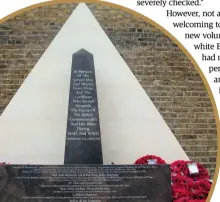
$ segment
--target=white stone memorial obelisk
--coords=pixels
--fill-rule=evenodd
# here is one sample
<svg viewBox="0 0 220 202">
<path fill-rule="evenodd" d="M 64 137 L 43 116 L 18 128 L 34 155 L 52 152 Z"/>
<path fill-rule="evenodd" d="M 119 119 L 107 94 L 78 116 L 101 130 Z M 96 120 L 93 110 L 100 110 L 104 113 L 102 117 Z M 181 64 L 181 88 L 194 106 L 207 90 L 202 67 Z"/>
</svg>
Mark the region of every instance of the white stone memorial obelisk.
<svg viewBox="0 0 220 202">
<path fill-rule="evenodd" d="M 133 164 L 136 159 L 147 154 L 153 154 L 161 157 L 168 162 L 171 162 L 178 159 L 188 160 L 187 156 L 158 111 L 125 62 L 120 55 L 88 8 L 84 3 L 80 3 L 71 15 L 23 83 L 0 117 L 0 162 L 6 162 L 16 164 L 64 164 L 65 139 L 66 135 L 68 104 L 71 70 L 72 54 L 83 48 L 93 54 L 96 79 L 102 144 L 103 160 L 103 164 L 110 164 L 114 162 L 118 164 Z"/>
</svg>

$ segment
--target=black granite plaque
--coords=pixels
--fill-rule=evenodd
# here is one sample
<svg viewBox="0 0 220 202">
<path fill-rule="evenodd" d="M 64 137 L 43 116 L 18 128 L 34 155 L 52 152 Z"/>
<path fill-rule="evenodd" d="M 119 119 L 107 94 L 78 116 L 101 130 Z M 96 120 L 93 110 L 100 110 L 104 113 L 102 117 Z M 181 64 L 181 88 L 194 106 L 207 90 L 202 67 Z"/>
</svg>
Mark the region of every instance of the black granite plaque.
<svg viewBox="0 0 220 202">
<path fill-rule="evenodd" d="M 68 116 L 67 125 L 66 142 L 64 164 L 103 164 L 102 153 L 101 140 L 99 119 L 97 95 L 96 86 L 95 71 L 94 66 L 93 55 L 82 48 L 81 50 L 73 54 L 72 61 L 72 67 L 70 87 L 69 100 Z"/>
<path fill-rule="evenodd" d="M 168 165 L 86 165 L 78 165 L 73 165 L 48 166 L 32 165 L 23 166 L 13 165 L 0 165 L 0 201 L 3 202 L 117 202 L 170 202 L 172 201 L 171 192 L 170 169 Z"/>
</svg>

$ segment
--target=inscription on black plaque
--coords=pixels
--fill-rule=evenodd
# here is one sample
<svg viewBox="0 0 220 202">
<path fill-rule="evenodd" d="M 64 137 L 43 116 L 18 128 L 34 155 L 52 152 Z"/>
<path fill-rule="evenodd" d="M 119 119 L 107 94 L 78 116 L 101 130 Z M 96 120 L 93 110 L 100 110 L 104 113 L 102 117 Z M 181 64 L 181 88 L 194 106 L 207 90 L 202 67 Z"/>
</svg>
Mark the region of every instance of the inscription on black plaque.
<svg viewBox="0 0 220 202">
<path fill-rule="evenodd" d="M 20 166 L 16 165 L 2 165 L 0 168 L 0 201 L 3 202 L 132 202 L 172 202 L 171 192 L 170 169 L 168 165 L 96 165 L 64 165 L 56 166 L 24 165 Z"/>
<path fill-rule="evenodd" d="M 87 51 L 82 49 L 74 54 L 73 53 L 72 62 L 72 68 L 70 86 L 69 100 L 68 117 L 67 123 L 66 144 L 65 151 L 64 164 L 103 164 L 102 154 L 101 139 L 99 119 L 98 106 L 97 94 L 96 87 L 96 82 L 94 64 L 93 55 Z"/>
</svg>

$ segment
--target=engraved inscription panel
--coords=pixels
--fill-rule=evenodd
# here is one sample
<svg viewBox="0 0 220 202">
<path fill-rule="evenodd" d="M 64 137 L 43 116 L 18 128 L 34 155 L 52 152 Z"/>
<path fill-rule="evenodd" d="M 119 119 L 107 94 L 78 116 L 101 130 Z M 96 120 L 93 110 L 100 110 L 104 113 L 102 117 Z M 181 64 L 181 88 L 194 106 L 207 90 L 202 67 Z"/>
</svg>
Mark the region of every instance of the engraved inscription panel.
<svg viewBox="0 0 220 202">
<path fill-rule="evenodd" d="M 64 165 L 56 166 L 24 165 L 20 166 L 12 165 L 0 166 L 0 171 L 3 177 L 8 180 L 2 184 L 2 188 L 0 194 L 0 202 L 19 202 L 23 201 L 30 202 L 80 202 L 114 202 L 118 201 L 123 202 L 128 202 L 132 201 L 139 202 L 172 202 L 171 192 L 170 169 L 168 165 L 87 165 Z"/>
</svg>

